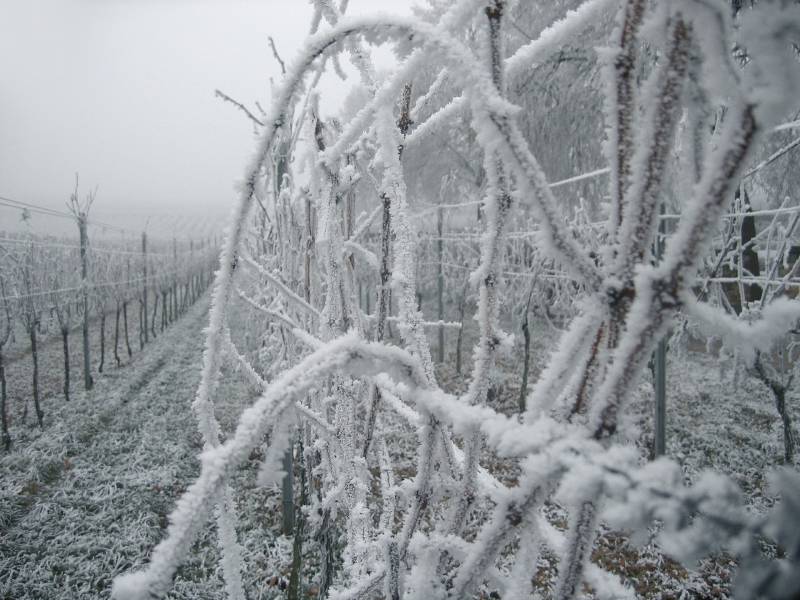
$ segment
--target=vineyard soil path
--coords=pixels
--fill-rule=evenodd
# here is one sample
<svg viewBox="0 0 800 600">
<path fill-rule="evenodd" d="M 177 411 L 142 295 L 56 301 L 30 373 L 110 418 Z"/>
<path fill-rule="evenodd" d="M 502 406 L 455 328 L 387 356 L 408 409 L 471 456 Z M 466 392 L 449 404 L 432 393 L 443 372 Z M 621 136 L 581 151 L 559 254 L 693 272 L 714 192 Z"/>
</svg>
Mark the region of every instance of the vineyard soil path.
<svg viewBox="0 0 800 600">
<path fill-rule="evenodd" d="M 28 428 L 11 453 L 0 455 L 0 598 L 107 598 L 112 577 L 142 563 L 163 535 L 174 501 L 199 472 L 197 455 L 202 447 L 190 406 L 199 377 L 209 300 L 204 296 L 176 323 L 157 338 L 132 364 L 101 380 L 92 392 L 77 394 L 73 402 L 52 403 L 44 432 Z M 186 591 L 186 597 L 206 597 L 201 587 Z M 201 550 L 197 560 L 209 560 Z M 186 579 L 198 577 L 195 571 Z"/>
</svg>

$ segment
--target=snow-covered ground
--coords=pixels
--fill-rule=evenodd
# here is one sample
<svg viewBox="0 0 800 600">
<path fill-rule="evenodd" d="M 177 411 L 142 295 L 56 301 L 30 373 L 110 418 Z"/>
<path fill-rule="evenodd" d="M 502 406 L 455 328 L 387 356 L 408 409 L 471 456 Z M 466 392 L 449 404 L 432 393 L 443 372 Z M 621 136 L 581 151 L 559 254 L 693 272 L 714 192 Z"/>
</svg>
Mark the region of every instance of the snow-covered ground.
<svg viewBox="0 0 800 600">
<path fill-rule="evenodd" d="M 113 577 L 143 564 L 155 544 L 162 538 L 168 515 L 178 497 L 198 473 L 201 442 L 191 407 L 199 377 L 208 301 L 204 297 L 177 322 L 134 358 L 131 364 L 116 371 L 113 366 L 90 393 L 76 392 L 72 402 L 51 401 L 44 433 L 33 427 L 17 429 L 13 453 L 0 455 L 0 599 L 108 598 Z M 253 569 L 247 578 L 252 598 L 269 597 L 268 592 L 282 588 L 282 559 L 290 554 L 287 540 L 273 536 L 280 515 L 275 493 L 253 488 L 258 461 L 256 456 L 238 483 L 242 537 L 247 563 Z M 202 536 L 178 576 L 169 598 L 201 599 L 221 598 L 222 582 L 212 533 Z M 241 405 L 248 392 L 230 382 L 221 388 Z"/>
<path fill-rule="evenodd" d="M 113 576 L 142 560 L 151 546 L 157 541 L 175 497 L 197 471 L 196 457 L 199 447 L 189 407 L 196 380 L 201 341 L 198 335 L 205 313 L 205 302 L 200 303 L 128 366 L 100 380 L 92 393 L 76 393 L 72 402 L 51 398 L 45 432 L 33 428 L 17 430 L 14 453 L 2 456 L 3 490 L 0 500 L 0 521 L 5 532 L 0 543 L 0 592 L 7 598 L 85 598 L 106 596 Z"/>
<path fill-rule="evenodd" d="M 772 396 L 766 386 L 740 365 L 703 350 L 706 346 L 695 341 L 688 348 L 674 346 L 668 351 L 667 380 L 667 455 L 681 464 L 687 484 L 693 484 L 705 469 L 725 473 L 741 487 L 745 503 L 754 513 L 762 513 L 775 504 L 767 483 L 767 474 L 784 465 L 782 427 Z M 663 554 L 656 545 L 632 546 L 625 535 L 605 530 L 595 545 L 593 560 L 621 576 L 635 588 L 639 597 L 652 599 L 683 598 L 729 598 L 737 564 L 732 557 L 722 554 L 693 564 L 681 565 Z M 493 405 L 506 414 L 517 413 L 523 354 L 519 339 L 515 351 L 501 362 L 495 376 L 498 393 Z M 641 448 L 643 462 L 651 450 L 653 441 L 653 386 L 648 370 L 639 386 L 635 406 L 639 413 L 630 420 L 639 434 L 632 442 Z M 533 382 L 545 363 L 557 332 L 541 320 L 532 325 L 531 378 Z M 543 555 L 535 579 L 545 598 L 557 580 L 556 557 Z M 467 370 L 460 376 L 454 370 L 454 355 L 438 372 L 439 380 L 448 391 L 463 392 L 468 382 Z M 501 461 L 486 452 L 481 462 L 506 483 L 515 484 L 516 466 L 511 460 Z M 549 519 L 559 528 L 566 526 L 566 513 L 556 504 L 547 508 Z M 795 423 L 800 416 L 800 395 L 795 387 L 786 396 Z M 472 348 L 474 332 L 470 326 L 465 336 L 465 348 Z M 764 547 L 768 555 L 774 553 L 774 547 Z"/>
<path fill-rule="evenodd" d="M 126 367 L 110 368 L 91 393 L 76 392 L 72 403 L 50 400 L 47 429 L 17 428 L 14 452 L 0 457 L 0 599 L 106 598 L 113 577 L 144 564 L 154 545 L 163 537 L 166 520 L 178 497 L 198 474 L 201 442 L 190 406 L 198 383 L 208 304 L 204 298 Z M 779 421 L 767 391 L 758 381 L 744 376 L 734 385 L 717 357 L 699 352 L 673 353 L 669 365 L 668 453 L 681 462 L 690 481 L 703 468 L 716 468 L 734 477 L 743 488 L 754 510 L 761 510 L 771 503 L 764 486 L 764 473 L 781 462 L 782 444 Z M 593 558 L 630 581 L 644 598 L 728 598 L 734 563 L 726 556 L 706 561 L 690 571 L 662 556 L 654 546 L 635 549 L 621 535 L 609 531 L 599 539 Z M 260 457 L 256 452 L 235 479 L 240 518 L 239 531 L 245 555 L 245 580 L 250 598 L 281 597 L 288 573 L 292 542 L 279 534 L 279 499 L 275 491 L 257 488 L 254 481 Z M 220 598 L 223 590 L 213 527 L 199 539 L 178 575 L 170 598 Z M 230 428 L 253 393 L 230 371 L 217 389 L 223 427 Z M 412 468 L 416 437 L 400 420 L 392 442 L 399 466 Z M 519 383 L 514 364 L 501 372 L 498 402 L 508 412 L 515 410 Z M 545 597 L 553 582 L 555 560 L 543 555 L 536 578 Z M 448 365 L 439 370 L 440 379 L 455 390 L 466 382 Z M 513 481 L 515 465 L 498 462 L 486 464 L 502 480 Z M 547 330 L 540 329 L 534 343 L 534 374 L 540 366 L 541 352 L 547 345 Z M 306 548 L 306 584 L 313 584 L 314 546 Z M 547 508 L 554 524 L 563 526 L 563 514 L 557 506 Z M 796 394 L 789 399 L 796 414 L 799 407 Z M 642 394 L 648 394 L 649 382 L 641 384 Z"/>
</svg>

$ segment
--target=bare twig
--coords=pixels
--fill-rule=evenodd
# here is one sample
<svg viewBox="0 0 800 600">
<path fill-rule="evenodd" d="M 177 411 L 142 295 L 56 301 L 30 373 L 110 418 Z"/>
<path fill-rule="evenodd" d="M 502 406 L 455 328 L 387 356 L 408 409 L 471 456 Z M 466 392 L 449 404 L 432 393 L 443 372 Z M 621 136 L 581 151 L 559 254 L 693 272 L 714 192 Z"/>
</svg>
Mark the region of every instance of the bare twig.
<svg viewBox="0 0 800 600">
<path fill-rule="evenodd" d="M 235 100 L 229 96 L 218 89 L 215 89 L 215 96 L 221 98 L 222 100 L 230 103 L 244 112 L 249 119 L 255 124 L 261 127 L 264 127 L 264 122 L 254 116 L 250 110 L 246 108 L 243 104 Z"/>
<path fill-rule="evenodd" d="M 269 43 L 274 56 L 276 60 L 280 65 L 282 74 L 285 75 L 286 73 L 286 69 L 284 61 L 281 58 L 276 48 L 276 46 L 272 37 L 268 36 Z"/>
</svg>

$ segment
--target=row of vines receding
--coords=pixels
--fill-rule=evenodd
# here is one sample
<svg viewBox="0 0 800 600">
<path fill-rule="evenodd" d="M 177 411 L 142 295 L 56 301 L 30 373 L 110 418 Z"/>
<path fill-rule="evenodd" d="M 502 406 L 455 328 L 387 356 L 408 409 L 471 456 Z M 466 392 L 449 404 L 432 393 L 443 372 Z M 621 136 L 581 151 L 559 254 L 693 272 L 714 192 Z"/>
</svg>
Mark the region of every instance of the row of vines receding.
<svg viewBox="0 0 800 600">
<path fill-rule="evenodd" d="M 5 198 L 0 199 L 0 206 L 20 216 L 22 225 L 0 232 L 0 408 L 3 449 L 11 452 L 16 431 L 23 431 L 33 417 L 39 430 L 48 428 L 48 403 L 69 401 L 77 386 L 73 370 L 78 366 L 82 390 L 92 390 L 95 378 L 111 365 L 116 369 L 130 363 L 134 355 L 175 321 L 201 296 L 212 280 L 218 252 L 215 240 L 205 236 L 196 240 L 176 232 L 171 240 L 96 221 L 89 216 L 98 190 L 80 195 L 76 176 L 76 186 L 67 203 L 66 212 Z M 45 350 L 56 344 L 60 349 L 60 389 L 52 387 L 54 364 Z M 39 224 L 54 220 L 74 230 L 74 234 L 46 234 L 36 230 Z M 77 351 L 75 336 L 81 341 Z"/>
</svg>

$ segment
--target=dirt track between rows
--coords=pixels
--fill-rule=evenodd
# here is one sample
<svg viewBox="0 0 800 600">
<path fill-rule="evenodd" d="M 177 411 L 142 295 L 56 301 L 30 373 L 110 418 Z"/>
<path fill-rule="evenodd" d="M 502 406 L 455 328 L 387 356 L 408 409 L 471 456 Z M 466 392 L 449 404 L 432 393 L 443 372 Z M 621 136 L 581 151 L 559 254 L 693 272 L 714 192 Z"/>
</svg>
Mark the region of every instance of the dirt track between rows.
<svg viewBox="0 0 800 600">
<path fill-rule="evenodd" d="M 13 453 L 1 455 L 0 488 L 0 599 L 107 598 L 113 576 L 141 563 L 161 537 L 175 500 L 199 470 L 196 456 L 201 447 L 191 407 L 199 376 L 207 313 L 207 298 L 201 300 L 125 368 L 113 369 L 91 392 L 78 394 L 70 403 L 54 399 L 48 408 L 43 432 L 30 426 L 17 431 Z"/>
</svg>

